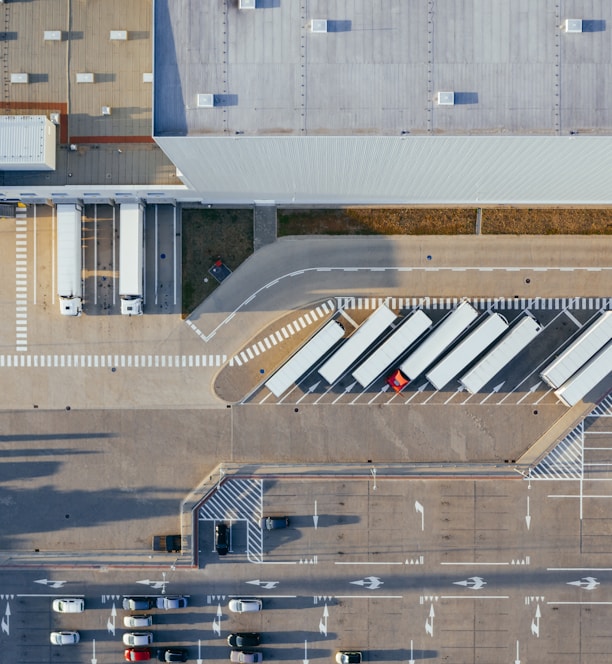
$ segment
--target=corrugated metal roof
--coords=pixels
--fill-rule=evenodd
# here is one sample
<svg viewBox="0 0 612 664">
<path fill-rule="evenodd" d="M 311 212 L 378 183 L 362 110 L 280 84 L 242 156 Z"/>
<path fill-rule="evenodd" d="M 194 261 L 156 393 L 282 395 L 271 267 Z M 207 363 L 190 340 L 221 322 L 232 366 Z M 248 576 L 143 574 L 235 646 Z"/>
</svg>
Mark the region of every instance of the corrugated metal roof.
<svg viewBox="0 0 612 664">
<path fill-rule="evenodd" d="M 255 199 L 271 199 L 279 203 L 470 205 L 502 204 L 565 205 L 612 205 L 610 177 L 612 170 L 612 137 L 569 136 L 565 137 L 498 136 L 386 137 L 195 137 L 156 137 L 157 142 L 185 176 L 186 182 L 205 199 L 214 202 L 251 202 Z"/>
<path fill-rule="evenodd" d="M 44 116 L 0 116 L 0 170 L 53 170 L 55 166 L 55 126 Z"/>
</svg>

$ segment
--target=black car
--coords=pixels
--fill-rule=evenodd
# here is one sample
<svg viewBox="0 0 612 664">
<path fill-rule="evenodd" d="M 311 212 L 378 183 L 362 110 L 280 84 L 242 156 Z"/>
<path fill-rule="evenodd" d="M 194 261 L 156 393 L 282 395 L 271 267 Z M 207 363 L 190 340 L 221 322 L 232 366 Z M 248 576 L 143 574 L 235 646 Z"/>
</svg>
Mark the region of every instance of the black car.
<svg viewBox="0 0 612 664">
<path fill-rule="evenodd" d="M 289 526 L 289 518 L 285 516 L 269 516 L 263 517 L 260 521 L 260 528 L 270 530 L 285 528 Z"/>
<path fill-rule="evenodd" d="M 228 552 L 228 537 L 229 529 L 225 523 L 217 523 L 215 527 L 215 546 L 216 550 L 219 555 L 226 555 Z"/>
<path fill-rule="evenodd" d="M 228 646 L 240 648 L 259 646 L 261 638 L 259 633 L 235 633 L 229 635 L 227 639 Z"/>
<path fill-rule="evenodd" d="M 181 648 L 166 648 L 164 649 L 159 649 L 157 652 L 158 660 L 162 662 L 186 662 L 188 658 L 188 650 Z"/>
<path fill-rule="evenodd" d="M 147 610 L 156 607 L 156 598 L 148 597 L 125 597 L 123 601 L 123 610 Z"/>
</svg>

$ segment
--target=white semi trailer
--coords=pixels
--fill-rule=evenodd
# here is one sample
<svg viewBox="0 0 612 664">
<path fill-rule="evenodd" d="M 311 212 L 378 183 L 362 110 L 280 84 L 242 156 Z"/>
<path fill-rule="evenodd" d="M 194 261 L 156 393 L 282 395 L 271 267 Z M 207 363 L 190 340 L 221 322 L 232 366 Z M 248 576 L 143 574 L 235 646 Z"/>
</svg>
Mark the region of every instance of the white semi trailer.
<svg viewBox="0 0 612 664">
<path fill-rule="evenodd" d="M 144 210 L 141 203 L 122 203 L 120 207 L 119 290 L 121 301 L 121 314 L 131 316 L 143 314 L 144 244 Z"/>
<path fill-rule="evenodd" d="M 82 231 L 81 206 L 74 204 L 57 205 L 57 287 L 60 304 L 61 315 L 72 316 L 79 316 L 82 311 L 82 296 L 83 292 L 82 279 Z"/>
<path fill-rule="evenodd" d="M 438 390 L 442 390 L 451 380 L 455 378 L 499 337 L 508 329 L 508 321 L 497 312 L 489 316 L 462 340 L 458 345 L 430 370 L 425 374 L 428 381 Z"/>
<path fill-rule="evenodd" d="M 592 357 L 612 339 L 612 310 L 604 313 L 565 350 L 550 364 L 540 373 L 541 377 L 554 389 L 561 387 L 572 376 Z"/>
<path fill-rule="evenodd" d="M 319 369 L 319 373 L 328 383 L 332 384 L 341 377 L 344 372 L 359 359 L 374 342 L 379 338 L 395 319 L 396 315 L 383 303 L 340 347 Z"/>
<path fill-rule="evenodd" d="M 607 384 L 603 384 L 601 387 L 602 394 L 594 396 L 598 397 L 608 391 L 612 386 L 612 380 L 609 379 L 612 374 L 612 341 L 592 358 L 577 372 L 565 383 L 561 387 L 555 391 L 555 395 L 564 403 L 568 406 L 571 407 L 577 404 L 592 390 L 601 383 L 607 379 Z"/>
<path fill-rule="evenodd" d="M 417 310 L 400 325 L 358 368 L 353 371 L 353 376 L 361 386 L 365 388 L 375 380 L 413 344 L 432 325 L 432 321 L 422 310 Z"/>
<path fill-rule="evenodd" d="M 387 378 L 387 382 L 394 391 L 399 392 L 410 382 L 422 374 L 468 327 L 478 316 L 478 312 L 469 302 L 464 301 L 453 311 L 444 318 L 438 325 L 417 347 L 404 361 L 396 371 Z"/>
<path fill-rule="evenodd" d="M 320 330 L 275 373 L 266 383 L 266 387 L 278 398 L 303 375 L 317 363 L 344 335 L 344 329 L 338 320 L 331 320 Z"/>
<path fill-rule="evenodd" d="M 540 323 L 530 316 L 525 314 L 518 323 L 514 325 L 488 353 L 469 371 L 461 377 L 459 382 L 472 394 L 477 393 L 523 350 L 537 335 L 541 329 Z"/>
</svg>

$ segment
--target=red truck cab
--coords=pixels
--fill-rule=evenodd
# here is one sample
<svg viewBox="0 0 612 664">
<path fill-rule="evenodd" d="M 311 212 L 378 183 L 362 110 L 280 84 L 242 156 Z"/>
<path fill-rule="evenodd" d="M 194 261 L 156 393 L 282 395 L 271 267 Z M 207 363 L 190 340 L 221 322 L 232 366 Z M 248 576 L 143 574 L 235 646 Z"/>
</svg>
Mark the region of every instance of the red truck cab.
<svg viewBox="0 0 612 664">
<path fill-rule="evenodd" d="M 385 380 L 391 388 L 397 393 L 401 392 L 404 388 L 410 381 L 405 378 L 401 371 L 398 369 Z"/>
</svg>

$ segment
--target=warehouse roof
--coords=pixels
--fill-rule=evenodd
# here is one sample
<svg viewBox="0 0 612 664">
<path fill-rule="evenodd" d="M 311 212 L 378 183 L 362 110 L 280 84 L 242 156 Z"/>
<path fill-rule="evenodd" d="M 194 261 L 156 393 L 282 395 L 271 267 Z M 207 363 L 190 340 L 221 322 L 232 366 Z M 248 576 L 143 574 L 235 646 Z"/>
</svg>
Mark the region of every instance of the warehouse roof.
<svg viewBox="0 0 612 664">
<path fill-rule="evenodd" d="M 154 135 L 256 135 L 271 136 L 444 134 L 517 135 L 566 135 L 571 133 L 612 134 L 612 88 L 605 83 L 612 79 L 612 49 L 609 42 L 612 5 L 608 0 L 574 0 L 561 4 L 543 0 L 497 3 L 484 0 L 437 2 L 311 0 L 307 3 L 281 0 L 257 0 L 255 9 L 239 9 L 241 1 L 204 3 L 199 0 L 157 0 L 155 7 L 155 75 Z M 581 19 L 578 23 L 566 24 L 566 19 Z"/>
</svg>

